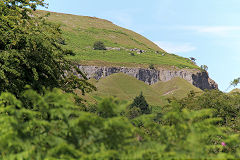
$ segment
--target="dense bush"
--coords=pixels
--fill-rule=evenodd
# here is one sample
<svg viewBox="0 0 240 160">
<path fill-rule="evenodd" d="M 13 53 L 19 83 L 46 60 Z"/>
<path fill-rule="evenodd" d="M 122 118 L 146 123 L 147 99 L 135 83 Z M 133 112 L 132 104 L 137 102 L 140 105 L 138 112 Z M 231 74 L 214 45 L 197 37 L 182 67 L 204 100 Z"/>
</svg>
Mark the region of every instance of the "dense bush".
<svg viewBox="0 0 240 160">
<path fill-rule="evenodd" d="M 203 95 L 199 96 L 189 96 L 179 101 L 181 105 L 182 108 L 187 108 L 193 110 L 197 110 L 210 108 L 213 109 L 213 114 L 217 117 L 221 118 L 223 120 L 217 124 L 221 125 L 226 126 L 231 128 L 235 130 L 236 129 L 240 131 L 240 126 L 236 123 L 240 122 L 240 95 L 238 94 L 226 94 L 218 90 L 212 90 L 210 91 L 205 91 Z"/>
<path fill-rule="evenodd" d="M 44 95 L 31 90 L 25 91 L 20 97 L 24 97 L 24 101 L 20 100 L 10 93 L 1 93 L 0 98 L 0 159 L 102 159 L 206 159 L 240 159 L 240 154 L 239 145 L 240 141 L 238 126 L 231 130 L 232 124 L 224 123 L 224 116 L 217 116 L 222 114 L 220 109 L 224 108 L 224 101 L 210 103 L 206 100 L 200 106 L 197 102 L 210 96 L 221 95 L 218 101 L 225 97 L 231 97 L 231 103 L 239 106 L 235 102 L 239 101 L 240 95 L 226 95 L 223 93 L 209 92 L 198 97 L 193 96 L 182 100 L 173 100 L 158 113 L 146 114 L 139 115 L 135 118 L 128 119 L 126 113 L 128 109 L 128 104 L 120 102 L 111 98 L 103 99 L 95 106 L 96 110 L 92 113 L 84 111 L 85 107 L 76 105 L 72 100 L 71 95 L 64 93 L 58 89 L 51 91 L 45 91 Z M 219 104 L 218 110 L 211 107 L 215 104 Z M 236 121 L 234 125 L 239 126 L 237 122 L 238 117 L 232 120 Z M 240 112 L 236 108 L 235 115 Z M 227 114 L 233 110 L 225 110 Z M 190 102 L 188 106 L 187 100 Z M 194 103 L 193 99 L 197 100 Z"/>
<path fill-rule="evenodd" d="M 73 159 L 109 159 L 106 157 L 116 156 L 125 146 L 129 145 L 131 141 L 134 141 L 134 130 L 132 124 L 125 118 L 120 116 L 117 111 L 108 116 L 99 116 L 96 114 L 84 112 L 82 107 L 75 105 L 72 100 L 70 95 L 62 93 L 63 92 L 55 88 L 53 91 L 46 91 L 43 96 L 32 90 L 25 91 L 22 95 L 30 105 L 25 105 L 25 102 L 18 99 L 13 95 L 9 93 L 2 93 L 0 97 L 0 159 Z M 110 99 L 106 99 L 99 104 L 99 108 L 104 105 L 109 107 L 100 110 L 103 112 L 109 111 L 109 108 L 116 106 L 115 102 Z"/>
<path fill-rule="evenodd" d="M 67 50 L 69 49 L 65 50 L 64 51 L 64 55 L 68 55 L 75 56 L 76 54 L 71 50 Z"/>
<path fill-rule="evenodd" d="M 101 41 L 96 41 L 93 46 L 93 49 L 96 50 L 106 50 L 106 48 L 103 42 Z"/>
</svg>

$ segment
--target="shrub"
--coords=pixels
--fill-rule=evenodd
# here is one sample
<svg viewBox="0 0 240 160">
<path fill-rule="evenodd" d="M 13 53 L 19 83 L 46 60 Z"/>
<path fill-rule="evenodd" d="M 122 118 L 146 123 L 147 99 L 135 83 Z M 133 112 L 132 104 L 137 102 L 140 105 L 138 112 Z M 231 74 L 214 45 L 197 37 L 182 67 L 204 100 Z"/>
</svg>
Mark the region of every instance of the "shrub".
<svg viewBox="0 0 240 160">
<path fill-rule="evenodd" d="M 119 108 L 121 108 L 117 101 L 112 99 L 104 99 L 99 103 L 98 107 L 103 114 L 99 116 L 95 114 L 82 111 L 81 106 L 77 106 L 72 100 L 72 95 L 65 93 L 58 89 L 53 89 L 52 91 L 46 90 L 44 94 L 40 94 L 30 89 L 29 89 L 20 95 L 23 97 L 24 101 L 7 92 L 0 93 L 0 141 L 0 159 L 73 159 L 112 159 L 118 156 L 116 153 L 120 153 L 123 149 L 123 147 L 129 145 L 129 142 L 134 140 L 134 127 L 127 118 L 124 118 L 119 115 Z M 109 110 L 111 113 L 107 114 Z"/>
<path fill-rule="evenodd" d="M 127 114 L 126 116 L 130 119 L 132 119 L 141 115 L 141 111 L 140 108 L 134 106 L 134 107 L 128 109 Z"/>
<path fill-rule="evenodd" d="M 154 69 L 154 65 L 152 64 L 150 64 L 149 67 L 150 69 Z"/>
<path fill-rule="evenodd" d="M 69 49 L 65 50 L 64 49 L 64 54 L 67 55 L 75 56 L 76 54 L 71 50 L 67 50 Z"/>
<path fill-rule="evenodd" d="M 93 46 L 94 50 L 106 50 L 106 48 L 103 42 L 102 41 L 99 41 L 95 42 Z"/>
<path fill-rule="evenodd" d="M 206 71 L 208 70 L 208 66 L 206 65 L 202 65 L 200 66 L 201 70 Z"/>
<path fill-rule="evenodd" d="M 135 56 L 135 55 L 132 51 L 130 54 L 131 56 Z"/>
<path fill-rule="evenodd" d="M 59 38 L 58 41 L 58 43 L 62 45 L 66 45 L 65 39 L 61 38 Z"/>
</svg>

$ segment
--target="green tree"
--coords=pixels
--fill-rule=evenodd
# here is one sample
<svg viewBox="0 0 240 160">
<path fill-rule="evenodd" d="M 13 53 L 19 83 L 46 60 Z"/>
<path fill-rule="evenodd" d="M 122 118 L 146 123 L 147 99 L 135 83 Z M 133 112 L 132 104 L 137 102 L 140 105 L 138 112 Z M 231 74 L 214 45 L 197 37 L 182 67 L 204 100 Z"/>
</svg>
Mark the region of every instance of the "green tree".
<svg viewBox="0 0 240 160">
<path fill-rule="evenodd" d="M 239 84 L 240 80 L 240 78 L 237 78 L 233 80 L 230 84 L 230 85 L 235 87 Z"/>
<path fill-rule="evenodd" d="M 103 42 L 102 41 L 99 41 L 95 42 L 93 46 L 94 50 L 106 50 L 106 48 Z"/>
<path fill-rule="evenodd" d="M 149 106 L 149 105 L 145 99 L 145 98 L 142 93 L 142 91 L 139 96 L 135 97 L 132 104 L 130 105 L 130 109 L 136 107 L 140 109 L 142 114 L 149 114 L 151 112 Z"/>
<path fill-rule="evenodd" d="M 40 17 L 33 12 L 37 6 L 45 6 L 44 0 L 2 0 L 0 2 L 0 77 L 0 91 L 8 91 L 16 95 L 20 95 L 26 85 L 30 85 L 34 89 L 40 92 L 42 91 L 43 86 L 52 88 L 57 87 L 61 88 L 67 92 L 72 92 L 74 88 L 80 88 L 83 92 L 86 91 L 91 90 L 92 86 L 83 79 L 79 79 L 71 73 L 74 67 L 71 63 L 64 58 L 64 51 L 59 41 L 62 37 L 60 27 L 59 25 L 53 24 L 46 21 L 46 16 Z"/>
<path fill-rule="evenodd" d="M 201 65 L 200 67 L 203 71 L 207 71 L 208 70 L 208 66 L 206 65 Z"/>
</svg>

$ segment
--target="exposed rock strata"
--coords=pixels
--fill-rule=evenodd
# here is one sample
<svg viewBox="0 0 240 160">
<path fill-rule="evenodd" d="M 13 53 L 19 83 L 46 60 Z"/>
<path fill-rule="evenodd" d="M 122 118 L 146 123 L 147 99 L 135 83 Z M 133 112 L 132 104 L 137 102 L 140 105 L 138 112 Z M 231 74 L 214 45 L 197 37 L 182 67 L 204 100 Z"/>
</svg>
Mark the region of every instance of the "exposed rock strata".
<svg viewBox="0 0 240 160">
<path fill-rule="evenodd" d="M 207 72 L 199 72 L 197 73 L 192 75 L 193 82 L 191 83 L 195 86 L 203 90 L 206 89 L 218 89 L 218 85 L 214 80 L 210 79 Z"/>
<path fill-rule="evenodd" d="M 133 68 L 121 67 L 111 67 L 91 66 L 83 66 L 79 65 L 78 68 L 86 74 L 88 78 L 94 78 L 98 80 L 101 78 L 108 76 L 112 74 L 121 72 L 134 77 L 150 85 L 155 83 L 159 81 L 168 81 L 175 77 L 179 77 L 184 79 L 195 86 L 203 90 L 206 89 L 218 89 L 218 86 L 216 82 L 209 78 L 208 73 L 206 72 L 202 72 L 198 70 L 183 70 L 185 69 L 179 70 L 173 70 L 161 69 L 157 70 L 153 69 Z"/>
</svg>

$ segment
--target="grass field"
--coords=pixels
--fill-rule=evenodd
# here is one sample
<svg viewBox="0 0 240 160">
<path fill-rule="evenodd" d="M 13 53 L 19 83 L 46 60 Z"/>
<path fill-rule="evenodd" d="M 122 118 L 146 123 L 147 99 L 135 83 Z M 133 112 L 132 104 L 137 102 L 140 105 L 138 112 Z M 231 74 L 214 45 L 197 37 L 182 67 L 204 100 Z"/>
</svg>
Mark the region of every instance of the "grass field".
<svg viewBox="0 0 240 160">
<path fill-rule="evenodd" d="M 196 92 L 197 93 L 202 93 L 204 92 L 200 89 L 194 86 L 185 80 L 177 77 L 169 81 L 165 82 L 159 82 L 151 86 L 151 87 L 161 95 L 165 97 L 171 98 L 169 97 L 181 98 L 186 97 L 189 92 L 192 91 Z"/>
<path fill-rule="evenodd" d="M 52 12 L 48 19 L 52 22 L 62 25 L 63 35 L 66 41 L 65 48 L 73 50 L 77 54 L 74 56 L 68 56 L 68 58 L 78 63 L 86 65 L 114 66 L 141 67 L 148 68 L 150 64 L 154 64 L 156 68 L 157 67 L 165 67 L 174 66 L 178 68 L 199 68 L 195 65 L 188 59 L 173 54 L 169 54 L 160 48 L 155 44 L 146 38 L 134 32 L 124 28 L 118 26 L 113 24 L 112 22 L 94 17 L 80 16 Z M 102 51 L 93 50 L 93 43 L 99 40 L 104 42 L 105 46 L 110 47 L 121 47 L 123 48 L 119 51 L 114 50 Z M 132 49 L 136 48 L 147 51 L 145 53 L 139 54 L 133 51 L 129 51 L 126 49 Z M 42 15 L 48 13 L 45 11 L 37 11 L 38 14 Z M 129 53 L 133 52 L 134 56 Z M 158 54 L 155 52 L 158 51 Z M 164 56 L 162 55 L 164 52 Z"/>
<path fill-rule="evenodd" d="M 149 85 L 131 76 L 129 76 L 123 73 L 117 73 L 101 79 L 97 81 L 93 79 L 88 80 L 95 85 L 97 87 L 97 91 L 93 92 L 89 94 L 85 97 L 83 97 L 92 102 L 95 102 L 95 99 L 99 97 L 107 97 L 111 96 L 116 97 L 122 100 L 132 101 L 134 98 L 142 92 L 144 96 L 149 104 L 154 105 L 161 106 L 166 104 L 167 103 L 166 98 L 174 97 L 178 98 L 182 98 L 186 96 L 192 90 L 198 93 L 202 93 L 203 91 L 190 84 L 190 83 L 183 79 L 179 78 L 175 78 L 167 82 L 159 82 L 153 85 Z"/>
<path fill-rule="evenodd" d="M 164 51 L 155 44 L 139 34 L 118 26 L 107 20 L 101 19 L 95 17 L 81 16 L 66 14 L 51 12 L 49 19 L 51 21 L 61 25 L 66 37 L 72 39 L 72 38 L 76 39 L 81 42 L 79 47 L 83 48 L 84 47 L 88 47 L 92 45 L 95 40 L 103 40 L 107 45 L 116 46 L 120 46 L 128 48 L 140 48 L 145 50 L 150 49 L 158 51 Z M 42 15 L 48 13 L 45 11 L 38 11 L 37 13 Z"/>
<path fill-rule="evenodd" d="M 102 97 L 107 96 L 115 96 L 122 100 L 131 100 L 133 99 L 142 92 L 148 102 L 152 104 L 163 104 L 163 100 L 159 94 L 152 88 L 147 84 L 123 73 L 117 73 L 101 79 L 96 83 L 97 90 L 98 91 L 92 94 Z"/>
</svg>

